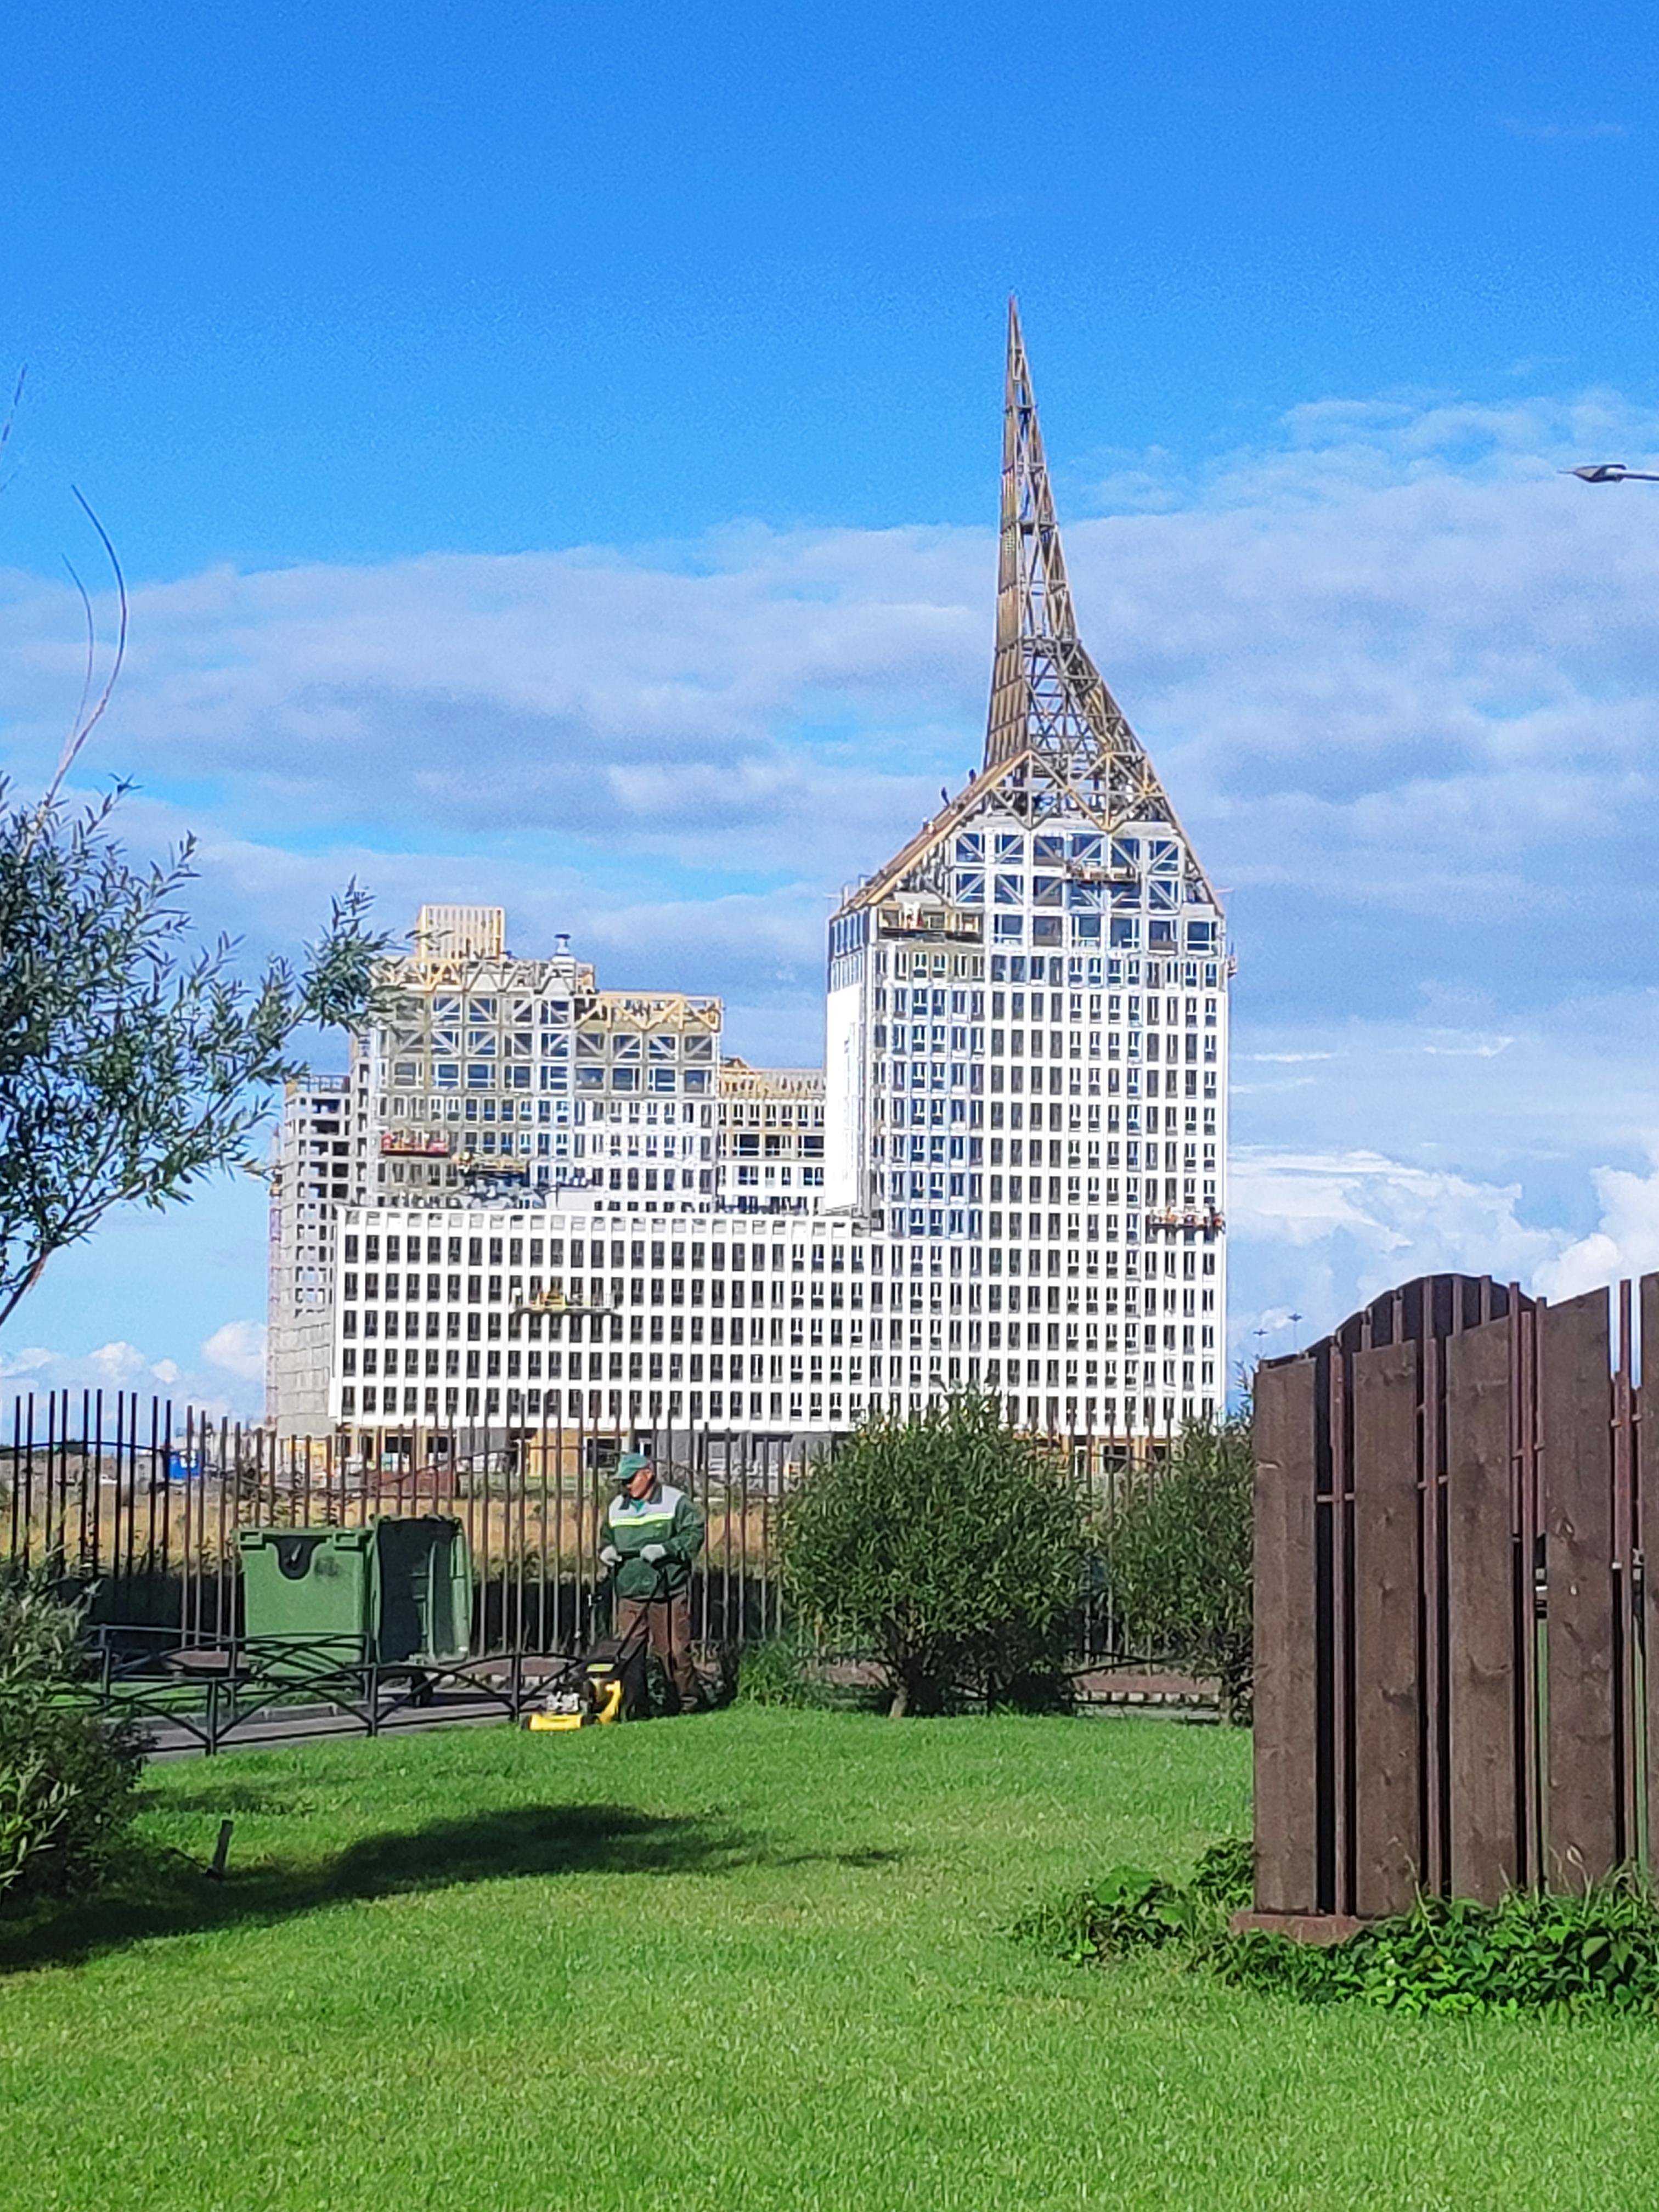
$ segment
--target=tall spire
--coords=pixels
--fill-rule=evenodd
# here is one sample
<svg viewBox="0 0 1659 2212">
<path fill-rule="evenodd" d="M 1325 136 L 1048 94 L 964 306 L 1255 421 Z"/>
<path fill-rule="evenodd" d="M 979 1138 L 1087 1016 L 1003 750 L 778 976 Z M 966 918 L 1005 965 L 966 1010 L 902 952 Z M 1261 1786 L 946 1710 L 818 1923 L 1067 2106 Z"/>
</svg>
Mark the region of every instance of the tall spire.
<svg viewBox="0 0 1659 2212">
<path fill-rule="evenodd" d="M 1009 303 L 996 636 L 985 757 L 988 769 L 1030 751 L 1114 822 L 1167 807 L 1147 757 L 1078 635 L 1017 301 Z"/>
</svg>

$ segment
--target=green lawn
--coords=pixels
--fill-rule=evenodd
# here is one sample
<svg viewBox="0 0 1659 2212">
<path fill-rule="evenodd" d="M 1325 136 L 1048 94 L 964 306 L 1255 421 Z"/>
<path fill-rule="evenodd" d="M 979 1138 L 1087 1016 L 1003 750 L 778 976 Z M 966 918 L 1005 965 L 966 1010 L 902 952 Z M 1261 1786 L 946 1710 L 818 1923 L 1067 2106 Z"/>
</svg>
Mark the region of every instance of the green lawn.
<svg viewBox="0 0 1659 2212">
<path fill-rule="evenodd" d="M 218 1891 L 183 1868 L 161 1901 L 79 1915 L 52 1940 L 0 1932 L 0 2203 L 31 2210 L 434 2208 L 434 2212 L 711 2212 L 1161 2207 L 1549 2208 L 1549 2212 L 1634 2212 L 1659 2196 L 1659 2027 L 1413 2021 L 1234 1993 L 1165 1966 L 1079 1972 L 1031 1956 L 998 1931 L 1033 1896 L 1125 1858 L 1181 1870 L 1205 1842 L 1247 1824 L 1248 1741 L 1163 1721 L 964 1720 L 935 1723 L 738 1711 L 705 1719 L 540 1738 L 494 1729 L 189 1762 L 154 1774 L 144 1825 L 151 1838 L 205 1856 L 222 1814 L 235 1817 L 232 1881 Z"/>
</svg>

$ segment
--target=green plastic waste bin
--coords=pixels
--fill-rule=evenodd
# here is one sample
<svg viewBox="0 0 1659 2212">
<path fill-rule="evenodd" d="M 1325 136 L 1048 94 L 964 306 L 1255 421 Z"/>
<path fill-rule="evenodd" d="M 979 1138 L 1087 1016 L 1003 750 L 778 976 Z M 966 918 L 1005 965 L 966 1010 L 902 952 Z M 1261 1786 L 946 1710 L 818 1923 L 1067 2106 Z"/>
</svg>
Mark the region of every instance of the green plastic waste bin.
<svg viewBox="0 0 1659 2212">
<path fill-rule="evenodd" d="M 318 1662 L 451 1665 L 466 1657 L 470 1646 L 472 1571 L 465 1528 L 453 1516 L 380 1516 L 359 1528 L 244 1528 L 237 1531 L 243 1582 L 244 1634 L 252 1639 L 303 1639 L 306 1655 Z"/>
</svg>

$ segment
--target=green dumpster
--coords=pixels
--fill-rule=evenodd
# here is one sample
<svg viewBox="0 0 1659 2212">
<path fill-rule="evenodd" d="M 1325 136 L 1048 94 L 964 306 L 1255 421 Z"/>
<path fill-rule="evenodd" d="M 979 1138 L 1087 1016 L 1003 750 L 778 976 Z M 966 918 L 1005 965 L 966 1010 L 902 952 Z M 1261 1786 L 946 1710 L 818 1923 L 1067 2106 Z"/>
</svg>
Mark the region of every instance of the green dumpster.
<svg viewBox="0 0 1659 2212">
<path fill-rule="evenodd" d="M 317 1664 L 453 1665 L 466 1656 L 470 1647 L 471 1568 L 465 1528 L 457 1518 L 436 1516 L 404 1517 L 386 1516 L 358 1528 L 243 1528 L 238 1531 L 243 1585 L 244 1633 L 247 1638 L 295 1643 Z"/>
</svg>

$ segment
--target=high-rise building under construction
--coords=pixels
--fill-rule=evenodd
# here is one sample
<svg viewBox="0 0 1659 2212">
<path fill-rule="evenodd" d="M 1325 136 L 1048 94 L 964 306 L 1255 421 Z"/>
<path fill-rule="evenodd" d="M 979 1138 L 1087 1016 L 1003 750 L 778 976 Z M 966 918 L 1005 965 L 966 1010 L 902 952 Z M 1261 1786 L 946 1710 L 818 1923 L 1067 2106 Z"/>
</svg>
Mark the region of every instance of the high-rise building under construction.
<svg viewBox="0 0 1659 2212">
<path fill-rule="evenodd" d="M 295 1091 L 273 1200 L 271 1416 L 290 1429 L 326 1419 L 379 1425 L 699 1425 L 770 1433 L 840 1429 L 878 1407 L 911 1409 L 954 1389 L 994 1392 L 1023 1425 L 1104 1438 L 1158 1437 L 1224 1397 L 1228 954 L 1222 908 L 1151 762 L 1079 636 L 1018 313 L 1010 307 L 994 655 L 983 765 L 893 860 L 848 892 L 830 927 L 825 1070 L 760 1070 L 722 1054 L 720 1002 L 680 994 L 604 992 L 563 944 L 544 960 L 511 957 L 498 908 L 426 908 L 410 954 L 389 965 L 386 1018 L 356 1048 L 346 1085 Z M 351 1182 L 301 1188 L 313 1095 L 344 1118 L 328 1139 Z M 285 1252 L 289 1213 L 309 1265 Z"/>
</svg>

